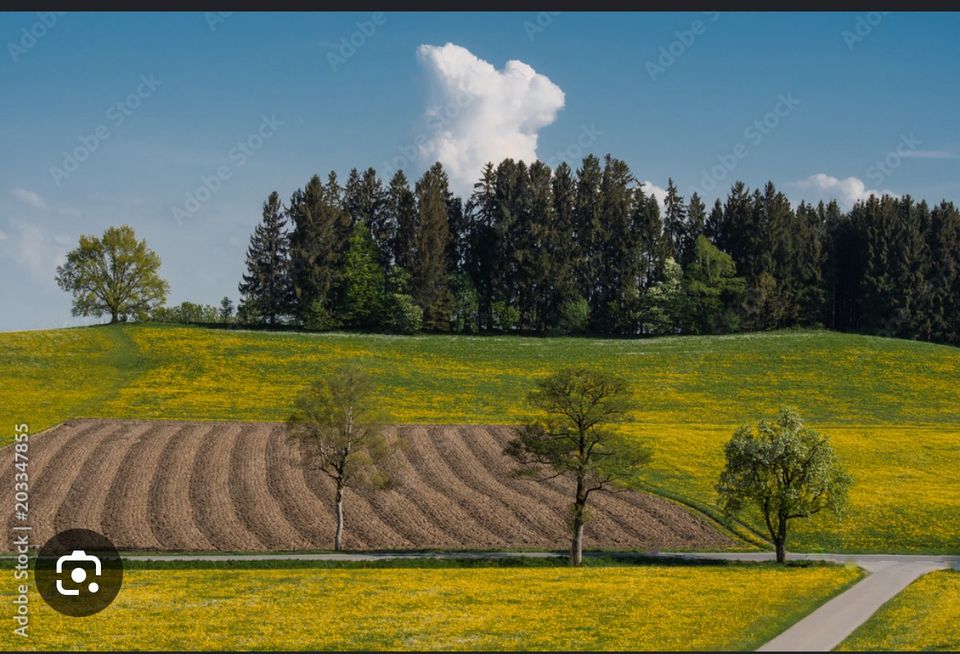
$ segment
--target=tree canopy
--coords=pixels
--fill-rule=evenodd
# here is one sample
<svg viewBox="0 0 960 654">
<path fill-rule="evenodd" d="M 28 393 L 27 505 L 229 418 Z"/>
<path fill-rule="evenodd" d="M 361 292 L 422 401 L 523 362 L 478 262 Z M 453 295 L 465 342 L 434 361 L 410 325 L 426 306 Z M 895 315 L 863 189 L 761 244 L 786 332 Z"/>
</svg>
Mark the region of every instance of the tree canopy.
<svg viewBox="0 0 960 654">
<path fill-rule="evenodd" d="M 133 229 L 127 225 L 107 228 L 100 238 L 90 235 L 81 235 L 78 247 L 67 254 L 65 263 L 57 267 L 56 280 L 60 288 L 73 294 L 72 315 L 77 316 L 110 316 L 110 322 L 115 323 L 129 318 L 144 319 L 154 310 L 163 304 L 169 291 L 169 284 L 159 276 L 160 258 L 154 251 L 148 248 L 145 240 L 137 240 Z"/>
<path fill-rule="evenodd" d="M 583 527 L 588 518 L 587 503 L 591 492 L 607 491 L 635 480 L 639 468 L 651 459 L 651 452 L 641 441 L 625 436 L 616 429 L 615 425 L 625 420 L 633 404 L 624 380 L 606 372 L 580 368 L 565 368 L 541 381 L 528 397 L 531 405 L 539 410 L 540 415 L 520 429 L 516 437 L 508 443 L 505 453 L 519 463 L 518 475 L 542 481 L 563 475 L 575 481 L 575 488 L 570 517 L 572 535 L 570 561 L 572 565 L 580 565 L 582 559 Z"/>
<path fill-rule="evenodd" d="M 316 174 L 290 197 L 284 220 L 269 212 L 251 242 L 251 253 L 280 250 L 260 247 L 266 227 L 286 233 L 289 251 L 248 268 L 246 279 L 286 279 L 293 300 L 283 314 L 243 312 L 244 322 L 281 323 L 315 329 L 348 328 L 394 331 L 416 325 L 435 332 L 590 333 L 629 336 L 819 327 L 960 344 L 960 211 L 949 201 L 932 207 L 908 197 L 869 197 L 845 212 L 835 202 L 795 205 L 771 182 L 755 190 L 738 181 L 709 209 L 697 191 L 687 199 L 670 179 L 662 208 L 623 159 L 588 155 L 575 167 L 507 159 L 484 166 L 470 196 L 462 199 L 451 193 L 443 166 L 434 163 L 417 181 L 396 170 L 386 187 L 372 168 L 351 171 L 344 186 L 333 172 L 324 181 Z M 380 313 L 357 309 L 362 297 L 364 307 L 385 307 Z M 412 320 L 411 305 L 420 308 L 420 321 Z M 272 195 L 267 205 L 280 206 Z"/>
<path fill-rule="evenodd" d="M 747 505 L 751 505 L 760 512 L 776 549 L 777 562 L 784 562 L 788 523 L 792 520 L 810 517 L 826 510 L 840 516 L 847 505 L 847 491 L 852 482 L 830 445 L 828 438 L 805 426 L 796 411 L 782 408 L 773 421 L 760 420 L 755 429 L 745 426 L 739 428 L 725 447 L 726 465 L 721 473 L 717 488 L 721 508 L 729 515 L 736 515 Z"/>
</svg>

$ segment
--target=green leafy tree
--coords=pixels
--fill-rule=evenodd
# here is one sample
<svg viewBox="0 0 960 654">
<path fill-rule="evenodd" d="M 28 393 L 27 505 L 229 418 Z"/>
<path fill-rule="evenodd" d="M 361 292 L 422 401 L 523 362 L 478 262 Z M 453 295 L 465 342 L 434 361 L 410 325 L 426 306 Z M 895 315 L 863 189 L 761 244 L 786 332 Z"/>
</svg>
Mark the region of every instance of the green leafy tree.
<svg viewBox="0 0 960 654">
<path fill-rule="evenodd" d="M 344 260 L 342 279 L 344 298 L 343 302 L 342 317 L 347 326 L 360 329 L 368 329 L 382 325 L 385 299 L 385 279 L 384 272 L 379 262 L 379 254 L 365 222 L 361 220 L 354 225 Z"/>
<path fill-rule="evenodd" d="M 335 489 L 336 528 L 334 546 L 337 551 L 341 551 L 344 522 L 343 497 L 345 488 L 364 489 L 384 489 L 392 484 L 391 456 L 393 447 L 383 435 L 376 387 L 370 376 L 358 365 L 344 365 L 326 378 L 315 382 L 297 398 L 294 410 L 285 424 L 289 438 L 300 445 L 303 459 L 309 469 L 317 470 L 331 479 Z"/>
<path fill-rule="evenodd" d="M 234 306 L 232 301 L 228 296 L 224 296 L 221 300 L 220 305 L 220 312 L 219 314 L 220 322 L 224 324 L 229 324 L 233 322 L 234 318 Z"/>
<path fill-rule="evenodd" d="M 131 317 L 141 320 L 147 318 L 152 311 L 163 304 L 169 291 L 169 284 L 159 276 L 160 258 L 154 251 L 148 248 L 145 240 L 137 240 L 133 229 L 128 225 L 107 228 L 100 238 L 90 235 L 81 235 L 78 247 L 66 254 L 66 262 L 56 268 L 56 281 L 59 287 L 73 294 L 72 315 L 77 316 L 95 316 L 110 315 L 110 322 L 114 323 Z"/>
<path fill-rule="evenodd" d="M 541 417 L 521 428 L 504 451 L 519 463 L 518 475 L 542 481 L 562 476 L 575 480 L 575 491 L 570 516 L 571 539 L 570 564 L 577 567 L 582 563 L 583 529 L 588 518 L 587 505 L 590 495 L 595 492 L 612 490 L 615 486 L 626 485 L 635 480 L 639 468 L 650 460 L 651 452 L 637 439 L 625 436 L 615 429 L 615 425 L 623 421 L 632 407 L 629 392 L 623 379 L 608 373 L 581 368 L 568 368 L 560 371 L 539 382 L 529 397 L 530 403 L 541 412 Z"/>
<path fill-rule="evenodd" d="M 675 334 L 681 326 L 685 301 L 685 297 L 683 285 L 683 272 L 681 266 L 672 258 L 668 257 L 664 263 L 662 279 L 654 284 L 643 297 L 639 313 L 642 331 L 646 334 Z"/>
<path fill-rule="evenodd" d="M 684 281 L 687 295 L 685 326 L 689 332 L 705 334 L 730 332 L 737 328 L 737 315 L 734 307 L 738 304 L 745 287 L 745 279 L 736 276 L 736 265 L 730 256 L 716 248 L 705 236 L 700 236 L 695 243 L 693 257 L 687 268 Z"/>
<path fill-rule="evenodd" d="M 828 438 L 805 426 L 796 412 L 782 408 L 772 423 L 762 419 L 754 430 L 747 426 L 740 427 L 725 447 L 726 463 L 717 485 L 720 506 L 727 515 L 736 515 L 748 504 L 759 510 L 775 547 L 777 562 L 784 563 L 789 521 L 810 517 L 826 510 L 841 515 L 847 503 L 847 492 L 852 482 L 830 445 Z"/>
<path fill-rule="evenodd" d="M 479 302 L 477 292 L 469 275 L 465 273 L 456 273 L 451 276 L 449 285 L 453 294 L 453 310 L 451 326 L 452 330 L 458 333 L 477 333 L 478 327 Z"/>
</svg>

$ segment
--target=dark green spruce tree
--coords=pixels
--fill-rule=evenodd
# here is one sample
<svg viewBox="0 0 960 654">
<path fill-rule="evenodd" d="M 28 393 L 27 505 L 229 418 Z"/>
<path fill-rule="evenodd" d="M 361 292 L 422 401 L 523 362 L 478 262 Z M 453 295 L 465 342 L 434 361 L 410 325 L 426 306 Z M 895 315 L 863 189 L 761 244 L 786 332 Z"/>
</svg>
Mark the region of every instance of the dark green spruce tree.
<svg viewBox="0 0 960 654">
<path fill-rule="evenodd" d="M 435 163 L 416 184 L 416 192 L 419 228 L 417 236 L 417 254 L 413 271 L 413 296 L 423 311 L 423 327 L 429 330 L 444 331 L 449 330 L 452 313 L 452 296 L 449 286 L 448 251 L 450 238 L 448 213 L 448 178 L 441 164 Z"/>
<path fill-rule="evenodd" d="M 683 252 L 689 240 L 689 226 L 687 220 L 687 210 L 684 201 L 672 179 L 669 178 L 665 196 L 663 218 L 667 249 L 667 255 L 674 258 L 677 262 L 683 259 Z"/>
<path fill-rule="evenodd" d="M 291 312 L 293 297 L 289 264 L 289 243 L 286 225 L 286 217 L 277 192 L 272 192 L 263 204 L 262 219 L 252 234 L 246 257 L 246 270 L 238 287 L 241 295 L 242 314 L 274 327 Z"/>
</svg>

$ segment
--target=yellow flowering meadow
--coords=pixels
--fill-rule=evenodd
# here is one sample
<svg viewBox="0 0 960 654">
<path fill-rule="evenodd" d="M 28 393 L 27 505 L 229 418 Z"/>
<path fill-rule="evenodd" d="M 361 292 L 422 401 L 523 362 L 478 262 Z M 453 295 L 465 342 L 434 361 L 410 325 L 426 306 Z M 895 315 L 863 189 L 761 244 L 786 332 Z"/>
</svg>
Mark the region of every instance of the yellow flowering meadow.
<svg viewBox="0 0 960 654">
<path fill-rule="evenodd" d="M 960 571 L 938 571 L 923 576 L 891 600 L 875 614 L 840 646 L 841 650 L 875 651 L 882 650 L 911 651 L 960 651 Z"/>
<path fill-rule="evenodd" d="M 562 568 L 390 569 L 128 570 L 124 587 L 115 602 L 100 614 L 80 620 L 60 616 L 33 595 L 31 634 L 28 644 L 15 640 L 7 629 L 0 638 L 0 649 L 135 650 L 289 650 L 711 650 L 752 649 L 860 577 L 856 569 L 836 567 L 785 568 L 639 566 L 635 567 Z"/>
<path fill-rule="evenodd" d="M 648 440 L 656 454 L 646 477 L 650 487 L 708 509 L 715 504 L 714 484 L 722 464 L 722 448 L 737 425 L 771 415 L 781 405 L 795 406 L 810 425 L 831 436 L 854 481 L 851 510 L 842 522 L 819 518 L 797 526 L 787 546 L 807 550 L 960 552 L 960 349 L 917 342 L 826 332 L 781 332 L 724 336 L 644 339 L 538 338 L 432 335 L 408 337 L 373 335 L 250 332 L 161 325 L 121 326 L 0 334 L 0 424 L 7 425 L 3 442 L 10 442 L 13 423 L 27 422 L 33 432 L 70 417 L 283 420 L 302 387 L 346 359 L 367 364 L 381 385 L 384 409 L 402 423 L 515 423 L 528 416 L 525 396 L 537 380 L 562 365 L 590 365 L 620 373 L 629 380 L 640 409 L 628 430 Z"/>
</svg>

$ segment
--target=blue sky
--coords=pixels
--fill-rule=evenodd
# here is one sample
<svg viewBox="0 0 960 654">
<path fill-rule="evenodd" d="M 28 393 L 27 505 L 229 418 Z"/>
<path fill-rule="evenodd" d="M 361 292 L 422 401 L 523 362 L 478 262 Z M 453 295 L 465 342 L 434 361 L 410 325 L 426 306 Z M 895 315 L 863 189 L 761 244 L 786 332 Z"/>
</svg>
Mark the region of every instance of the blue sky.
<svg viewBox="0 0 960 654">
<path fill-rule="evenodd" d="M 466 171 L 488 156 L 531 153 L 552 163 L 591 152 L 622 157 L 656 193 L 671 175 L 685 196 L 697 189 L 710 202 L 739 178 L 753 187 L 771 179 L 796 200 L 837 196 L 846 205 L 872 190 L 960 201 L 960 131 L 956 118 L 960 97 L 960 14 L 452 14 L 68 14 L 56 16 L 0 14 L 0 238 L 0 331 L 71 325 L 70 298 L 53 283 L 56 264 L 82 233 L 100 233 L 110 224 L 130 223 L 161 256 L 173 303 L 183 300 L 215 304 L 226 294 L 235 300 L 247 242 L 266 194 L 275 189 L 285 198 L 313 174 L 372 165 L 384 172 L 400 164 L 415 178 L 435 155 Z M 464 83 L 480 95 L 476 104 L 462 109 L 451 89 Z M 506 73 L 509 60 L 524 62 Z M 466 173 L 455 184 L 469 186 Z"/>
</svg>

